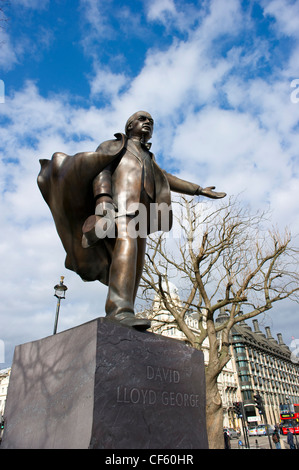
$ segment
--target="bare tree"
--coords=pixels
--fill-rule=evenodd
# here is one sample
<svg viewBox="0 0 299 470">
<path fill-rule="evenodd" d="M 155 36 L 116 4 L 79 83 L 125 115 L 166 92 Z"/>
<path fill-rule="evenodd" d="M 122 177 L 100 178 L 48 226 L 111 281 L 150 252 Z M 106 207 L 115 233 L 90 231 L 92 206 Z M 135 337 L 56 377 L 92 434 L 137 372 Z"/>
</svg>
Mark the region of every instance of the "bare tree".
<svg viewBox="0 0 299 470">
<path fill-rule="evenodd" d="M 196 201 L 182 197 L 178 203 L 179 209 L 177 218 L 177 239 L 167 239 L 164 233 L 149 237 L 147 259 L 141 284 L 141 297 L 153 300 L 153 295 L 160 300 L 164 310 L 170 313 L 173 320 L 164 323 L 163 329 L 175 326 L 186 335 L 186 340 L 191 346 L 200 350 L 204 340 L 208 337 L 209 347 L 209 359 L 206 368 L 206 407 L 208 435 L 210 448 L 223 448 L 223 417 L 221 397 L 217 385 L 217 378 L 230 358 L 229 349 L 229 336 L 231 328 L 238 322 L 254 317 L 272 308 L 274 303 L 289 298 L 298 302 L 299 283 L 298 264 L 298 249 L 292 247 L 290 233 L 286 230 L 282 236 L 276 229 L 267 230 L 266 213 L 252 214 L 249 209 L 241 206 L 234 197 L 226 203 L 214 204 L 200 204 Z M 199 330 L 194 330 L 188 326 L 186 319 L 189 311 L 198 312 Z M 216 315 L 222 307 L 229 311 L 229 319 L 224 323 L 215 323 Z M 179 287 L 180 302 L 174 299 L 169 284 L 171 280 Z M 217 339 L 221 331 L 221 342 Z"/>
</svg>

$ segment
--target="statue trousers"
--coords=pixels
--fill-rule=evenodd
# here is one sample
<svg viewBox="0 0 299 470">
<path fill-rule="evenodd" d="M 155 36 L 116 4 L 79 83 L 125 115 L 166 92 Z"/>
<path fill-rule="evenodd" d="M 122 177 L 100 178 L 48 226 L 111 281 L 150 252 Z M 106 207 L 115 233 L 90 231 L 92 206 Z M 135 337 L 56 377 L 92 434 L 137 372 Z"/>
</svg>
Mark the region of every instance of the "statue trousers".
<svg viewBox="0 0 299 470">
<path fill-rule="evenodd" d="M 127 216 L 116 218 L 117 234 L 113 251 L 109 274 L 109 279 L 108 292 L 105 309 L 106 309 L 106 315 L 113 316 L 122 312 L 129 312 L 134 313 L 134 305 L 137 292 L 143 269 L 146 246 L 146 237 L 132 237 L 128 230 L 128 224 L 132 221 L 132 217 Z"/>
</svg>

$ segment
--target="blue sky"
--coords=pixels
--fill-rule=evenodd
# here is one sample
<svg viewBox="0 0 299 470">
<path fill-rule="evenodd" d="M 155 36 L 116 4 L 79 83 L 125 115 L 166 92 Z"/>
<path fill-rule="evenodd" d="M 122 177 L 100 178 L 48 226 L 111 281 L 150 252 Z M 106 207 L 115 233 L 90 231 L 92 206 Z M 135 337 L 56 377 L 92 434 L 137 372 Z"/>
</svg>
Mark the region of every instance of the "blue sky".
<svg viewBox="0 0 299 470">
<path fill-rule="evenodd" d="M 239 194 L 242 202 L 251 204 L 253 210 L 271 208 L 273 222 L 281 231 L 287 225 L 295 236 L 299 231 L 298 164 L 299 135 L 299 2 L 290 0 L 245 1 L 237 0 L 182 1 L 178 0 L 131 0 L 127 2 L 112 0 L 11 0 L 10 5 L 2 4 L 8 20 L 0 31 L 0 79 L 5 83 L 5 103 L 0 103 L 0 208 L 1 234 L 0 238 L 1 274 L 0 339 L 5 342 L 6 364 L 10 364 L 14 345 L 52 334 L 55 310 L 55 300 L 52 288 L 63 274 L 69 289 L 61 311 L 60 329 L 70 328 L 103 314 L 106 288 L 98 283 L 83 284 L 79 277 L 64 268 L 64 253 L 48 209 L 36 186 L 40 158 L 49 158 L 56 150 L 71 154 L 84 150 L 93 150 L 104 140 L 123 130 L 127 117 L 140 108 L 148 110 L 156 120 L 152 149 L 160 165 L 169 171 L 204 186 L 213 185 L 231 195 Z M 286 302 L 271 312 L 265 321 L 275 333 L 281 332 L 288 345 L 292 336 L 299 337 L 297 305 Z"/>
</svg>

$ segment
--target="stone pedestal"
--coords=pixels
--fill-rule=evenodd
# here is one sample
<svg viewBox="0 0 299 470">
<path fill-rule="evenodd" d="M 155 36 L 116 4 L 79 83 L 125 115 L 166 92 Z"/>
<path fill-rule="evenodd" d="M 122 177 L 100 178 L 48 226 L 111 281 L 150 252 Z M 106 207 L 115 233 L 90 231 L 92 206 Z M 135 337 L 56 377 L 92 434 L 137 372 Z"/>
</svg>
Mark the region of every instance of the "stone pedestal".
<svg viewBox="0 0 299 470">
<path fill-rule="evenodd" d="M 1 448 L 126 449 L 199 449 L 208 447 L 205 416 L 205 384 L 203 354 L 178 341 L 114 324 L 102 317 L 80 326 L 40 340 L 18 346 L 15 350 L 5 412 L 6 422 Z"/>
</svg>

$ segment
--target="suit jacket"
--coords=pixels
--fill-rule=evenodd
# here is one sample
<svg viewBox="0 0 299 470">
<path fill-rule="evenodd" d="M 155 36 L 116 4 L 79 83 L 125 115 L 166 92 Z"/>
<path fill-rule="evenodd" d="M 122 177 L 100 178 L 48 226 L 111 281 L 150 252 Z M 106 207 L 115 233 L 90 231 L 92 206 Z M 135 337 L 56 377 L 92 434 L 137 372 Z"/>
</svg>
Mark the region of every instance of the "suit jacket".
<svg viewBox="0 0 299 470">
<path fill-rule="evenodd" d="M 125 147 L 118 157 L 99 174 L 95 179 L 93 185 L 95 197 L 102 195 L 107 195 L 112 199 L 118 209 L 116 216 L 127 215 L 135 215 L 139 203 L 144 201 L 140 198 L 143 191 L 146 192 L 151 202 L 155 202 L 155 178 L 153 164 L 153 154 L 145 147 L 138 142 L 136 142 L 131 139 L 126 139 Z"/>
<path fill-rule="evenodd" d="M 95 207 L 93 185 L 94 179 L 100 175 L 105 182 L 101 187 L 102 194 L 106 192 L 110 183 L 106 173 L 116 159 L 120 160 L 126 149 L 127 137 L 120 133 L 115 135 L 116 139 L 103 142 L 95 152 L 83 152 L 70 156 L 63 153 L 54 153 L 51 160 L 40 159 L 41 168 L 37 181 L 41 192 L 52 213 L 58 234 L 66 252 L 65 266 L 80 275 L 82 279 L 89 281 L 98 280 L 108 285 L 109 279 L 109 269 L 113 252 L 114 241 L 110 239 L 101 240 L 94 246 L 83 248 L 81 244 L 82 238 L 82 227 L 87 217 L 94 214 Z M 191 195 L 197 194 L 198 185 L 184 181 L 162 170 L 153 159 L 153 169 L 155 185 L 155 202 L 159 204 L 164 203 L 164 207 L 168 208 L 167 214 L 169 218 L 166 225 L 163 220 L 163 214 L 157 214 L 158 219 L 157 230 L 166 229 L 170 230 L 172 225 L 171 196 L 170 190 Z"/>
</svg>

